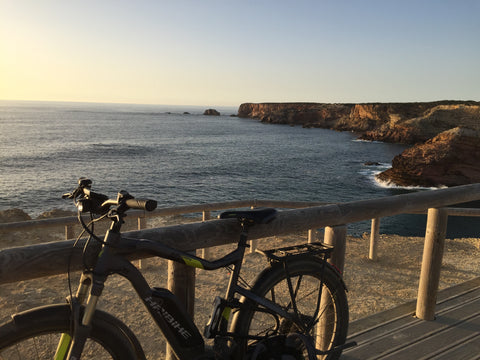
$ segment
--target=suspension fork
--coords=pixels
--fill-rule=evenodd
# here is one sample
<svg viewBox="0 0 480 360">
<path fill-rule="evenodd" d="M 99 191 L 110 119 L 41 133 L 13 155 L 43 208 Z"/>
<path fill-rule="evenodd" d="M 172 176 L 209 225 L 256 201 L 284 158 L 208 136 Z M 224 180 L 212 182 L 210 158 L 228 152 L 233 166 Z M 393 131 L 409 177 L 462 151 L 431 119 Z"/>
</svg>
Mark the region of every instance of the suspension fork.
<svg viewBox="0 0 480 360">
<path fill-rule="evenodd" d="M 70 360 L 74 360 L 79 359 L 91 330 L 93 317 L 96 309 L 97 303 L 103 289 L 105 278 L 94 275 L 92 277 L 93 280 L 90 286 L 89 286 L 87 281 L 81 283 L 77 292 L 80 296 L 71 299 L 73 334 L 73 339 L 71 339 L 68 353 L 65 359 Z M 84 307 L 83 316 L 81 313 L 82 303 L 86 296 L 88 287 L 90 291 Z M 63 341 L 66 342 L 69 336 L 67 335 Z M 65 334 L 62 334 L 63 339 Z M 62 338 L 60 342 L 62 344 Z M 60 356 L 59 359 L 63 359 Z"/>
<path fill-rule="evenodd" d="M 89 272 L 83 272 L 80 279 L 78 288 L 75 296 L 80 304 L 83 304 L 87 298 L 92 284 L 92 274 Z"/>
<path fill-rule="evenodd" d="M 75 296 L 68 296 L 66 301 L 70 304 L 72 317 L 71 321 L 72 323 L 72 332 L 76 329 L 76 325 L 79 321 L 80 312 L 79 311 L 81 304 L 83 304 L 88 295 L 91 285 L 92 281 L 92 277 L 90 273 L 83 272 L 80 279 L 78 288 Z M 63 333 L 59 341 L 54 358 L 54 360 L 62 360 L 66 359 L 67 354 L 70 348 L 72 341 L 72 336 L 68 333 Z"/>
<path fill-rule="evenodd" d="M 70 304 L 71 310 L 71 330 L 73 337 L 67 333 L 62 334 L 53 360 L 73 360 L 79 358 L 91 329 L 91 324 L 96 308 L 98 300 L 102 292 L 104 286 L 105 278 L 88 272 L 82 273 L 76 295 L 67 299 Z M 81 310 L 83 304 L 84 305 L 83 316 Z"/>
</svg>

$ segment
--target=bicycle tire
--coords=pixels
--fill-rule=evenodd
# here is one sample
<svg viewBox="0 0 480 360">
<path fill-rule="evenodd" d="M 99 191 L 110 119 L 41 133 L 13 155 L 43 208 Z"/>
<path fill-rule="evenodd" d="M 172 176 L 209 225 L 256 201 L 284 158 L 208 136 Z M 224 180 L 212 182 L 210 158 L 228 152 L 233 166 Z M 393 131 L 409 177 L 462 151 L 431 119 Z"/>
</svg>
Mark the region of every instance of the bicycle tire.
<svg viewBox="0 0 480 360">
<path fill-rule="evenodd" d="M 50 305 L 29 310 L 12 316 L 12 320 L 0 326 L 0 360 L 6 359 L 10 360 L 15 359 L 29 360 L 38 359 L 53 359 L 61 336 L 64 333 L 71 335 L 70 305 Z M 92 329 L 82 354 L 82 359 L 107 359 L 119 360 L 146 359 L 138 341 L 128 327 L 110 314 L 97 310 L 92 321 Z"/>
<path fill-rule="evenodd" d="M 326 360 L 338 359 L 341 354 L 341 349 L 331 350 L 345 343 L 348 329 L 348 306 L 344 283 L 339 274 L 332 266 L 317 259 L 309 258 L 298 258 L 288 261 L 288 267 L 294 286 L 299 285 L 296 298 L 298 309 L 302 319 L 310 321 L 313 315 L 307 312 L 312 310 L 312 299 L 306 298 L 311 296 L 319 298 L 320 280 L 323 269 L 322 305 L 319 313 L 321 317 L 318 322 L 329 323 L 330 329 L 328 333 L 320 333 L 320 328 L 315 327 L 306 335 L 310 337 L 317 350 L 331 351 L 318 358 Z M 234 360 L 248 359 L 253 349 L 262 339 L 248 340 L 247 336 L 254 335 L 260 337 L 269 338 L 294 332 L 303 333 L 297 327 L 293 328 L 285 319 L 260 311 L 259 306 L 249 299 L 243 299 L 243 304 L 232 322 L 232 328 L 238 348 L 234 356 Z M 289 299 L 285 270 L 282 263 L 278 263 L 265 269 L 257 278 L 252 288 L 252 292 L 273 301 L 285 309 L 292 308 Z M 324 296 L 329 299 L 329 305 L 325 307 Z M 303 359 L 308 357 L 297 354 L 296 358 Z M 321 340 L 328 346 L 321 345 Z M 315 305 L 317 300 L 313 300 Z"/>
</svg>

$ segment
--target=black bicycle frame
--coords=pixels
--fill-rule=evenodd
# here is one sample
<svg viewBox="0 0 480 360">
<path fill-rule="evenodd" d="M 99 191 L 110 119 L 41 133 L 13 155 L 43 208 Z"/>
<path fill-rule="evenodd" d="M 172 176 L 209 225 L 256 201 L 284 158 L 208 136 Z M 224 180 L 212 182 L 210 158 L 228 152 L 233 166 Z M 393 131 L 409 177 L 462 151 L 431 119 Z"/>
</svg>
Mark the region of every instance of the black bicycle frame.
<svg viewBox="0 0 480 360">
<path fill-rule="evenodd" d="M 264 311 L 275 313 L 300 325 L 302 323 L 294 313 L 288 312 L 273 302 L 257 295 L 241 286 L 237 282 L 246 246 L 246 232 L 242 232 L 237 249 L 217 260 L 209 261 L 179 250 L 148 240 L 131 239 L 123 237 L 118 233 L 110 230 L 105 236 L 105 241 L 92 274 L 92 292 L 99 296 L 103 289 L 103 285 L 108 275 L 116 273 L 128 279 L 163 333 L 178 358 L 183 360 L 199 358 L 205 354 L 204 340 L 197 327 L 190 316 L 174 294 L 165 288 L 151 288 L 141 273 L 124 255 L 131 253 L 144 252 L 191 266 L 207 270 L 214 270 L 230 265 L 234 265 L 226 295 L 226 307 L 242 306 L 234 302 L 234 295 L 237 293 L 263 307 Z M 217 324 L 213 324 L 212 328 L 216 329 Z M 226 332 L 222 335 L 233 335 Z M 214 330 L 213 335 L 218 334 Z M 77 340 L 82 342 L 82 338 Z"/>
</svg>

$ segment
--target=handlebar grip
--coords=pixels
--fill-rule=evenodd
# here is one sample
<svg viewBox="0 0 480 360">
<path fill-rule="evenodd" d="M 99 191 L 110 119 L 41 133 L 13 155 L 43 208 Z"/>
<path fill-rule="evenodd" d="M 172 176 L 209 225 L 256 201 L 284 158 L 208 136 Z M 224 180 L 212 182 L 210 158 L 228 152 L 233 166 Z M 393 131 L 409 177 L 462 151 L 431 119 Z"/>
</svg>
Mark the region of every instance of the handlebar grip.
<svg viewBox="0 0 480 360">
<path fill-rule="evenodd" d="M 143 199 L 127 199 L 126 204 L 129 208 L 142 210 L 151 211 L 155 210 L 157 206 L 157 201 L 153 200 Z"/>
</svg>

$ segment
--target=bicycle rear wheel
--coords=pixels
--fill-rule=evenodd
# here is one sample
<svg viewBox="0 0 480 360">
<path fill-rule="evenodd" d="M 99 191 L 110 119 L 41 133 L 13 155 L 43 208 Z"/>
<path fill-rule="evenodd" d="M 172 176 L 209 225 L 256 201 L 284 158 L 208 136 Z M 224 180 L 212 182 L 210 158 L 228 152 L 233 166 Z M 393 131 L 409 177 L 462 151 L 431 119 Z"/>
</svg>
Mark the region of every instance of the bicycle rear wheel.
<svg viewBox="0 0 480 360">
<path fill-rule="evenodd" d="M 17 359 L 28 360 L 46 359 L 53 360 L 62 334 L 71 335 L 70 309 L 68 305 L 53 305 L 30 310 L 13 316 L 12 320 L 0 326 L 0 360 L 13 360 Z M 126 327 L 115 318 L 103 312 L 97 311 L 94 317 L 90 336 L 82 353 L 82 359 L 117 360 L 143 359 L 136 354 L 132 341 L 125 332 Z"/>
<path fill-rule="evenodd" d="M 296 306 L 299 315 L 308 330 L 302 330 L 291 321 L 266 311 L 246 298 L 242 308 L 236 315 L 232 325 L 239 347 L 235 359 L 249 359 L 257 344 L 268 338 L 273 339 L 286 335 L 294 333 L 305 335 L 310 339 L 310 343 L 325 354 L 317 356 L 319 359 L 330 360 L 339 359 L 342 350 L 332 350 L 336 347 L 345 343 L 348 327 L 348 305 L 343 282 L 337 272 L 329 265 L 321 261 L 309 258 L 301 258 L 289 261 L 288 266 L 294 298 L 292 302 L 286 273 L 282 263 L 278 263 L 264 270 L 257 279 L 252 289 L 253 292 L 274 302 L 290 313 Z M 294 356 L 297 359 L 308 358 L 307 349 L 300 343 Z"/>
</svg>

